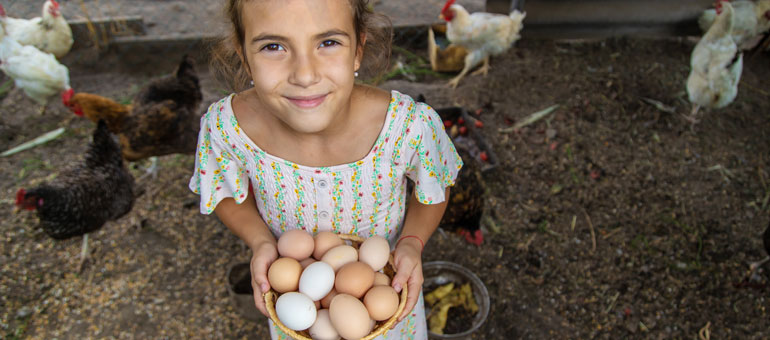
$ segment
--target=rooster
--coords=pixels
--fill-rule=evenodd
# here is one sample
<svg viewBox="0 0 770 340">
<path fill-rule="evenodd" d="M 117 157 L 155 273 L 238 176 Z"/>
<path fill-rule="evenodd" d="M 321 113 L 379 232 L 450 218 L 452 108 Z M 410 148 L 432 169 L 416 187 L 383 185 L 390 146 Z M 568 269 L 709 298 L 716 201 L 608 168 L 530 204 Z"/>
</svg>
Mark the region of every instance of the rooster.
<svg viewBox="0 0 770 340">
<path fill-rule="evenodd" d="M 120 147 L 113 139 L 104 121 L 100 121 L 95 130 L 83 161 L 75 166 L 59 174 L 55 180 L 28 190 L 21 188 L 16 193 L 16 206 L 21 209 L 36 210 L 42 229 L 53 239 L 64 239 L 89 233 L 103 226 L 107 221 L 116 220 L 131 210 L 134 200 L 134 179 L 125 166 L 120 151 Z M 84 237 L 82 255 L 87 254 L 87 237 Z"/>
<path fill-rule="evenodd" d="M 520 38 L 519 32 L 522 28 L 526 13 L 515 10 L 508 15 L 495 14 L 482 12 L 470 14 L 460 5 L 454 4 L 455 0 L 448 0 L 443 8 L 439 17 L 447 21 L 447 38 L 452 44 L 463 47 L 469 51 L 464 61 L 464 68 L 456 77 L 449 81 L 449 85 L 454 88 L 458 85 L 460 80 L 473 68 L 483 61 L 482 67 L 472 74 L 487 74 L 489 69 L 489 58 L 493 55 L 498 55 L 508 50 L 516 40 Z"/>
<path fill-rule="evenodd" d="M 124 158 L 130 162 L 152 157 L 176 153 L 194 153 L 196 146 L 200 120 L 199 111 L 202 95 L 198 77 L 192 59 L 186 56 L 182 60 L 175 73 L 152 81 L 135 95 L 131 105 L 122 105 L 108 98 L 86 93 L 75 93 L 72 89 L 62 95 L 62 103 L 78 116 L 84 116 L 93 121 L 104 119 L 111 132 L 118 134 Z M 156 172 L 156 159 L 153 158 L 152 173 Z"/>
<path fill-rule="evenodd" d="M 4 8 L 0 4 L 0 24 L 4 25 L 7 35 L 25 46 L 33 46 L 42 51 L 53 54 L 56 58 L 61 58 L 69 52 L 74 42 L 72 32 L 70 27 L 59 11 L 59 4 L 54 0 L 46 0 L 43 6 L 42 16 L 31 19 L 19 19 L 7 17 Z"/>
<path fill-rule="evenodd" d="M 53 55 L 39 50 L 32 46 L 24 46 L 9 36 L 5 35 L 4 26 L 0 21 L 0 69 L 14 80 L 16 87 L 22 89 L 26 95 L 42 106 L 41 112 L 44 111 L 48 98 L 58 93 L 70 89 L 69 70 L 63 65 L 59 63 Z"/>
<path fill-rule="evenodd" d="M 756 45 L 761 35 L 770 30 L 770 0 L 760 0 L 756 2 L 744 0 L 739 0 L 731 2 L 734 11 L 733 28 L 731 35 L 735 42 L 741 50 L 748 50 L 752 48 Z M 709 29 L 714 22 L 717 16 L 717 9 L 708 9 L 699 17 L 698 24 L 705 33 Z"/>
<path fill-rule="evenodd" d="M 700 107 L 712 108 L 716 109 L 725 107 L 731 103 L 737 95 L 738 87 L 743 65 L 743 57 L 737 46 L 731 37 L 734 14 L 732 5 L 728 1 L 720 0 L 716 5 L 718 15 L 714 23 L 696 45 L 691 56 L 691 71 L 687 81 L 687 91 L 693 107 L 689 120 L 693 123 L 698 121 L 694 118 Z"/>
</svg>

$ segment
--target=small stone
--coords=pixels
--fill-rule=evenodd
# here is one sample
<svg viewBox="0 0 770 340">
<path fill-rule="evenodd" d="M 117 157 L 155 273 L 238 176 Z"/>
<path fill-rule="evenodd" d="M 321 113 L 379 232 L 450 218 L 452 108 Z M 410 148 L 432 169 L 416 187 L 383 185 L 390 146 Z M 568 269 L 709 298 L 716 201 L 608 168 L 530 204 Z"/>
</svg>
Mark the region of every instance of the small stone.
<svg viewBox="0 0 770 340">
<path fill-rule="evenodd" d="M 19 309 L 16 314 L 16 318 L 18 319 L 22 319 L 27 317 L 34 313 L 34 310 L 31 308 L 26 306 Z"/>
</svg>

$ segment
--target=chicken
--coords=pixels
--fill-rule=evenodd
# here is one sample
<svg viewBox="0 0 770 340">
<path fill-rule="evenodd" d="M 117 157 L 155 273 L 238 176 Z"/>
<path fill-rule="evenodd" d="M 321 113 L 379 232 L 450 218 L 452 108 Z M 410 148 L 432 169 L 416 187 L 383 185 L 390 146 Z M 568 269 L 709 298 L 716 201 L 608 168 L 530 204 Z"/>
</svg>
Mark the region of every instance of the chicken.
<svg viewBox="0 0 770 340">
<path fill-rule="evenodd" d="M 515 41 L 520 38 L 519 33 L 523 26 L 523 20 L 527 14 L 516 10 L 512 11 L 508 16 L 499 14 L 485 13 L 481 12 L 470 14 L 460 5 L 454 4 L 454 0 L 448 0 L 442 10 L 440 17 L 447 21 L 447 37 L 452 44 L 463 47 L 468 50 L 468 54 L 465 58 L 463 70 L 454 78 L 448 84 L 454 88 L 458 85 L 460 80 L 473 68 L 483 61 L 482 67 L 473 74 L 483 73 L 485 76 L 488 72 L 490 56 L 501 54 L 509 49 Z"/>
<path fill-rule="evenodd" d="M 202 98 L 198 77 L 195 71 L 192 58 L 184 57 L 174 74 L 154 80 L 135 95 L 131 105 L 122 105 L 110 99 L 87 93 L 75 93 L 72 89 L 62 96 L 63 104 L 75 114 L 86 117 L 93 121 L 104 119 L 112 132 L 118 135 L 124 158 L 129 161 L 135 161 L 151 157 L 175 153 L 194 153 L 196 147 L 200 118 L 199 108 Z"/>
<path fill-rule="evenodd" d="M 748 50 L 754 47 L 761 40 L 761 35 L 770 30 L 770 0 L 760 0 L 756 2 L 745 0 L 740 0 L 731 2 L 734 11 L 733 28 L 731 35 L 740 50 Z M 717 15 L 716 9 L 708 9 L 698 18 L 699 27 L 706 33 L 716 19 Z"/>
<path fill-rule="evenodd" d="M 42 228 L 51 238 L 64 239 L 88 233 L 100 228 L 108 221 L 117 219 L 130 211 L 134 201 L 134 180 L 123 163 L 119 146 L 113 139 L 104 122 L 100 121 L 93 134 L 93 139 L 89 146 L 83 162 L 59 174 L 55 180 L 28 190 L 19 189 L 16 195 L 16 206 L 21 209 L 36 210 Z M 87 238 L 84 238 L 83 254 L 87 248 Z"/>
<path fill-rule="evenodd" d="M 5 27 L 7 35 L 25 46 L 33 46 L 42 51 L 53 54 L 56 58 L 61 58 L 69 52 L 74 42 L 72 32 L 70 27 L 59 11 L 59 4 L 54 0 L 46 0 L 43 6 L 42 16 L 31 19 L 19 19 L 7 17 L 3 7 L 0 4 L 0 21 Z"/>
<path fill-rule="evenodd" d="M 52 54 L 43 52 L 32 46 L 24 46 L 12 38 L 5 35 L 2 23 L 0 23 L 0 69 L 12 79 L 17 87 L 23 90 L 25 94 L 44 107 L 49 97 L 70 89 L 69 76 L 69 70 L 64 65 L 60 64 Z"/>
<path fill-rule="evenodd" d="M 731 37 L 734 14 L 732 5 L 726 1 L 720 1 L 716 4 L 718 15 L 714 23 L 696 45 L 691 56 L 691 71 L 687 81 L 687 91 L 693 107 L 689 120 L 696 122 L 695 116 L 700 107 L 717 109 L 722 108 L 730 104 L 736 96 L 743 65 L 743 58 L 742 54 Z"/>
<path fill-rule="evenodd" d="M 468 51 L 463 47 L 451 44 L 442 49 L 437 42 L 433 27 L 428 28 L 428 50 L 431 69 L 438 72 L 455 72 L 463 69 L 465 57 L 468 55 Z"/>
</svg>

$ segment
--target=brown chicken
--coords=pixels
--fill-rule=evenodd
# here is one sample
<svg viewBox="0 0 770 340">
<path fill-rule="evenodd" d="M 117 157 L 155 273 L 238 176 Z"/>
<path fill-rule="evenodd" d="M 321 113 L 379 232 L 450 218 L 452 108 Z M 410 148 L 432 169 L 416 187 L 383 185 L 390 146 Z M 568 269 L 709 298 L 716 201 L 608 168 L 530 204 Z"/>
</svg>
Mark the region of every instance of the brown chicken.
<svg viewBox="0 0 770 340">
<path fill-rule="evenodd" d="M 446 25 L 436 25 L 428 28 L 428 51 L 430 64 L 433 71 L 442 72 L 454 72 L 461 71 L 464 67 L 464 62 L 468 52 L 466 49 L 460 46 L 450 44 L 443 49 L 437 41 L 434 31 L 438 31 L 440 33 L 445 33 L 446 29 Z"/>
<path fill-rule="evenodd" d="M 111 132 L 118 134 L 124 158 L 129 161 L 136 161 L 150 157 L 176 153 L 194 153 L 196 147 L 200 118 L 199 108 L 202 96 L 198 78 L 191 57 L 185 57 L 174 74 L 154 80 L 136 94 L 130 105 L 122 105 L 108 98 L 86 93 L 76 93 L 70 91 L 62 97 L 63 104 L 78 116 L 84 116 L 93 121 L 104 119 Z"/>
</svg>

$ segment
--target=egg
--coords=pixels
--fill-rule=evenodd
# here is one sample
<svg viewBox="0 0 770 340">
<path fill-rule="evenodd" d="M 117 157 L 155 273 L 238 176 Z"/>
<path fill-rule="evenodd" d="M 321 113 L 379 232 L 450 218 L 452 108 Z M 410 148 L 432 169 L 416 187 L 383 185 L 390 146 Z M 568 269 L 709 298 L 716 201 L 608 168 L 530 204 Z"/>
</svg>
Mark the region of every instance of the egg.
<svg viewBox="0 0 770 340">
<path fill-rule="evenodd" d="M 309 265 L 317 261 L 311 257 L 309 257 L 299 262 L 303 270 Z"/>
<path fill-rule="evenodd" d="M 335 281 L 335 275 L 334 271 L 330 265 L 322 261 L 318 261 L 307 266 L 302 273 L 299 282 L 299 292 L 305 294 L 313 300 L 316 301 L 320 300 L 330 292 L 334 285 Z"/>
<path fill-rule="evenodd" d="M 358 253 L 356 249 L 351 246 L 347 245 L 340 245 L 329 250 L 322 256 L 322 261 L 328 263 L 336 272 L 339 268 L 348 263 L 358 261 Z"/>
<path fill-rule="evenodd" d="M 298 331 L 307 329 L 316 321 L 317 311 L 312 300 L 304 294 L 296 292 L 289 292 L 281 295 L 276 301 L 275 308 L 277 317 L 285 326 L 293 330 Z"/>
<path fill-rule="evenodd" d="M 359 247 L 359 261 L 366 263 L 371 266 L 374 271 L 378 271 L 384 267 L 387 264 L 390 252 L 390 247 L 388 241 L 382 236 L 375 235 L 366 239 Z"/>
<path fill-rule="evenodd" d="M 300 277 L 302 270 L 301 266 L 298 261 L 292 258 L 284 257 L 276 260 L 271 264 L 268 270 L 268 280 L 272 289 L 280 293 L 283 293 L 291 291 L 295 291 L 298 289 Z"/>
<path fill-rule="evenodd" d="M 336 275 L 334 287 L 338 293 L 351 295 L 357 298 L 362 298 L 367 291 L 372 287 L 374 279 L 374 272 L 368 264 L 356 261 L 346 264 L 340 268 Z"/>
<path fill-rule="evenodd" d="M 332 324 L 342 338 L 347 339 L 359 339 L 370 333 L 374 326 L 374 322 L 369 316 L 367 309 L 361 301 L 353 296 L 346 294 L 338 294 L 332 301 L 329 309 L 330 319 Z"/>
<path fill-rule="evenodd" d="M 381 321 L 386 320 L 393 316 L 398 309 L 399 301 L 399 296 L 393 288 L 389 286 L 373 286 L 366 294 L 363 301 L 369 313 L 370 317 L 374 320 Z"/>
<path fill-rule="evenodd" d="M 374 283 L 373 281 L 373 286 L 384 285 L 389 286 L 391 282 L 391 279 L 386 274 L 379 272 L 375 272 Z"/>
<path fill-rule="evenodd" d="M 339 335 L 332 325 L 331 323 L 329 311 L 328 309 L 322 309 L 318 311 L 315 323 L 310 327 L 308 331 L 313 340 L 336 340 L 341 339 Z"/>
<path fill-rule="evenodd" d="M 336 234 L 332 232 L 328 231 L 323 231 L 316 234 L 314 238 L 315 242 L 315 247 L 312 255 L 316 260 L 321 260 L 324 254 L 330 249 L 340 245 L 344 245 L 344 241 Z"/>
<path fill-rule="evenodd" d="M 338 294 L 336 290 L 333 287 L 332 289 L 325 297 L 320 300 L 322 308 L 326 308 L 328 309 L 334 297 Z"/>
<path fill-rule="evenodd" d="M 314 250 L 314 241 L 312 236 L 306 231 L 298 229 L 293 229 L 283 233 L 279 238 L 277 244 L 277 249 L 279 254 L 284 257 L 291 257 L 298 261 L 300 261 L 310 257 Z"/>
</svg>

